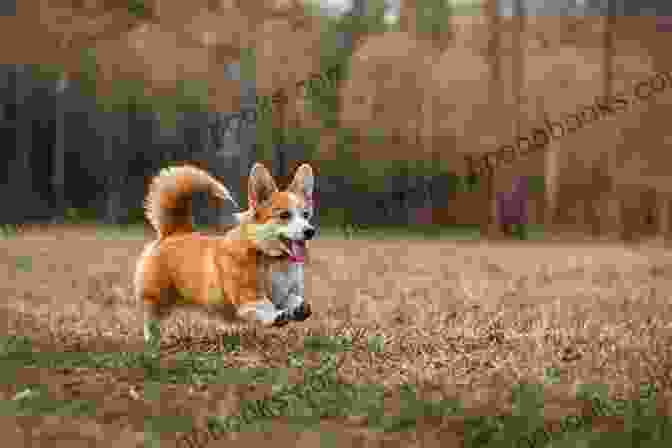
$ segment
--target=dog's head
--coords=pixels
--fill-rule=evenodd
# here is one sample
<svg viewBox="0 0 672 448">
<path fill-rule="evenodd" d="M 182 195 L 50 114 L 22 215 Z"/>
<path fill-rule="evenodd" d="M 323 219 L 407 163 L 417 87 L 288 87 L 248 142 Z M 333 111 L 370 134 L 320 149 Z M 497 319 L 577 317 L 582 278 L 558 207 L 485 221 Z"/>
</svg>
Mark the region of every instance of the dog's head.
<svg viewBox="0 0 672 448">
<path fill-rule="evenodd" d="M 315 233 L 315 229 L 310 223 L 314 210 L 313 197 L 314 177 L 312 168 L 307 164 L 302 164 L 297 170 L 290 186 L 284 191 L 279 191 L 275 182 L 269 171 L 261 163 L 256 163 L 251 169 L 248 186 L 248 210 L 236 215 L 246 237 L 253 241 L 258 249 L 270 256 L 287 256 L 292 260 L 298 262 L 304 261 L 306 249 L 306 241 L 312 239 Z"/>
</svg>

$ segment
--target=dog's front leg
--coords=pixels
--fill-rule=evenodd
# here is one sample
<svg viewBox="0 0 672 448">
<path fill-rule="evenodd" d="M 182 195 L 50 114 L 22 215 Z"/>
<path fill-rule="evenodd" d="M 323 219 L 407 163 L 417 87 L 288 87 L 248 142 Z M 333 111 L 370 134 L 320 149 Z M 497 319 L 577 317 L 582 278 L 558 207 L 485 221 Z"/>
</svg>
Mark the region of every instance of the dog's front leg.
<svg viewBox="0 0 672 448">
<path fill-rule="evenodd" d="M 294 289 L 293 293 L 303 298 L 304 296 L 304 263 L 295 263 L 291 268 L 290 272 L 294 279 L 293 284 L 293 289 Z"/>
<path fill-rule="evenodd" d="M 287 271 L 277 271 L 272 273 L 271 278 L 271 300 L 276 307 L 284 311 L 283 319 L 294 320 L 302 321 L 308 318 L 311 313 L 310 306 L 304 301 L 304 269 L 302 263 L 293 263 L 288 266 Z"/>
<path fill-rule="evenodd" d="M 286 313 L 289 319 L 297 321 L 303 321 L 307 319 L 312 313 L 310 306 L 304 299 L 301 295 L 294 293 L 290 293 L 287 300 L 287 304 Z"/>
<path fill-rule="evenodd" d="M 248 321 L 257 321 L 266 326 L 284 326 L 290 319 L 287 314 L 287 309 L 279 309 L 271 302 L 267 300 L 259 300 L 259 301 L 247 304 L 239 308 L 238 313 L 239 318 Z"/>
<path fill-rule="evenodd" d="M 290 300 L 290 295 L 296 295 L 300 298 L 304 297 L 303 290 L 304 277 L 303 272 L 303 265 L 299 263 L 293 263 L 288 266 L 286 271 L 275 271 L 271 273 L 271 286 L 270 290 L 271 300 L 276 307 L 281 309 L 290 308 L 297 305 L 296 298 Z"/>
<path fill-rule="evenodd" d="M 310 306 L 304 299 L 304 263 L 295 263 L 290 266 L 289 272 L 290 284 L 287 300 L 287 306 L 290 311 L 292 320 L 303 321 L 307 319 L 312 313 Z"/>
<path fill-rule="evenodd" d="M 288 308 L 288 301 L 290 292 L 292 289 L 291 280 L 292 280 L 288 272 L 281 271 L 271 272 L 271 280 L 270 295 L 271 301 L 277 309 L 284 309 Z"/>
</svg>

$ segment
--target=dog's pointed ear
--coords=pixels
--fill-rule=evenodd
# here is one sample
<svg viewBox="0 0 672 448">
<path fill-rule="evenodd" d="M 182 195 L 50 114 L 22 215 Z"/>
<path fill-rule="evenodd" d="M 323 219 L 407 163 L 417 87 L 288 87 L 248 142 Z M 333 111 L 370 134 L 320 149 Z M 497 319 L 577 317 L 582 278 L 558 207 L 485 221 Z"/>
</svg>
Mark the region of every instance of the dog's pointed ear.
<svg viewBox="0 0 672 448">
<path fill-rule="evenodd" d="M 309 164 L 302 164 L 297 169 L 293 180 L 288 189 L 288 191 L 301 196 L 309 201 L 312 201 L 314 186 L 314 176 L 312 168 Z"/>
<path fill-rule="evenodd" d="M 250 172 L 248 187 L 248 204 L 250 209 L 255 209 L 257 205 L 264 202 L 269 199 L 272 194 L 278 190 L 275 182 L 270 172 L 260 163 L 255 163 Z"/>
</svg>

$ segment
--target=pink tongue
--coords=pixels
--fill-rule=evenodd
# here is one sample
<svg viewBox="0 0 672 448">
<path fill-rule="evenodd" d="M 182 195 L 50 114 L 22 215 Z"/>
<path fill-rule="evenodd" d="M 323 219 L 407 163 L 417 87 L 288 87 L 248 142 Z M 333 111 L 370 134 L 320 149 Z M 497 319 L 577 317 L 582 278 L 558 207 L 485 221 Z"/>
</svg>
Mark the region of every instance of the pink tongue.
<svg viewBox="0 0 672 448">
<path fill-rule="evenodd" d="M 292 255 L 290 259 L 295 262 L 305 262 L 305 242 L 292 241 L 290 242 L 291 246 Z"/>
</svg>

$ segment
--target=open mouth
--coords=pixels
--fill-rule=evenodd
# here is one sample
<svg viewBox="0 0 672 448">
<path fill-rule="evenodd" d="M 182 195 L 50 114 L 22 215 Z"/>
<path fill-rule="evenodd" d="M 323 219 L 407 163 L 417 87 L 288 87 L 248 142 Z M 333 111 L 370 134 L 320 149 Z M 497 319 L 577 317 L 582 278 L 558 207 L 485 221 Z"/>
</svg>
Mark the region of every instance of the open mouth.
<svg viewBox="0 0 672 448">
<path fill-rule="evenodd" d="M 296 262 L 305 262 L 306 245 L 305 241 L 299 241 L 288 239 L 289 238 L 280 237 L 280 240 L 283 244 L 288 255 L 290 260 Z"/>
</svg>

